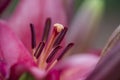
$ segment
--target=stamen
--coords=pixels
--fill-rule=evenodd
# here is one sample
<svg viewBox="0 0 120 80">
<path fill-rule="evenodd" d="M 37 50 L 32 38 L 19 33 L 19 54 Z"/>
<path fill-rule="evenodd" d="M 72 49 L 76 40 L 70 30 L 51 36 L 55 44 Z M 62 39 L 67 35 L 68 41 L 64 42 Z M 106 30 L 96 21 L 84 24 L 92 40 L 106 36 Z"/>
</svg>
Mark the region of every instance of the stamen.
<svg viewBox="0 0 120 80">
<path fill-rule="evenodd" d="M 45 43 L 44 42 L 40 42 L 38 48 L 37 48 L 35 53 L 34 56 L 38 59 L 42 52 L 45 45 Z"/>
<path fill-rule="evenodd" d="M 57 57 L 58 62 L 64 55 L 66 53 L 73 47 L 74 43 L 69 43 L 65 48 L 58 58 Z"/>
<path fill-rule="evenodd" d="M 60 44 L 64 38 L 65 35 L 68 29 L 66 26 L 60 33 L 56 40 L 55 41 L 53 45 L 53 47 L 54 47 Z"/>
<path fill-rule="evenodd" d="M 58 32 L 59 34 L 61 30 L 62 32 L 63 26 L 60 24 L 55 24 L 54 27 L 53 32 L 50 38 L 50 40 L 48 44 L 44 54 L 45 54 L 44 60 L 45 59 L 48 57 L 50 50 L 51 50 L 56 37 L 58 34 Z"/>
<path fill-rule="evenodd" d="M 42 41 L 45 42 L 47 41 L 50 30 L 51 26 L 51 19 L 49 18 L 48 17 L 45 24 L 44 33 L 43 31 Z"/>
<path fill-rule="evenodd" d="M 44 49 L 42 53 L 40 58 L 38 59 L 38 63 L 41 68 L 45 68 L 47 65 L 46 61 L 48 57 L 50 54 L 50 52 L 53 48 L 53 44 L 55 40 L 58 35 L 64 28 L 62 25 L 57 23 L 58 24 L 54 24 L 54 27 L 52 33 L 50 37 L 50 39 L 47 45 Z"/>
<path fill-rule="evenodd" d="M 96 67 L 93 71 L 85 80 L 120 80 L 120 42 L 117 46 L 112 49 L 106 54 L 102 57 L 100 61 Z"/>
<path fill-rule="evenodd" d="M 32 48 L 33 50 L 36 46 L 36 40 L 35 33 L 34 26 L 31 22 L 30 26 L 31 32 L 31 40 Z"/>
<path fill-rule="evenodd" d="M 47 65 L 46 70 L 48 71 L 52 69 L 56 64 L 58 61 L 56 60 L 54 61 L 52 63 L 52 61 Z"/>
<path fill-rule="evenodd" d="M 50 62 L 46 68 L 47 72 L 48 71 L 54 66 L 55 66 L 55 65 L 65 54 L 66 53 L 71 49 L 74 44 L 73 43 L 69 43 L 65 48 L 62 53 L 53 59 L 52 57 L 53 60 L 51 61 Z"/>
<path fill-rule="evenodd" d="M 55 55 L 57 52 L 61 47 L 62 46 L 57 46 L 57 47 L 53 49 L 53 50 L 48 57 L 46 61 L 48 63 L 49 63 L 53 60 Z"/>
</svg>

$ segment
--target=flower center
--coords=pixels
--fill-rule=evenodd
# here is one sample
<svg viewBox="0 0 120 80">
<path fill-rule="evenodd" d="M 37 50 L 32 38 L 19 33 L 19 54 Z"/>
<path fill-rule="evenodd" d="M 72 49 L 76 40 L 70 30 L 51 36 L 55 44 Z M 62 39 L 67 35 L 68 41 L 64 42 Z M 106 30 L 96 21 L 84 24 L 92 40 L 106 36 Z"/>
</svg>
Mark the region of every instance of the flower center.
<svg viewBox="0 0 120 80">
<path fill-rule="evenodd" d="M 36 48 L 36 40 L 35 36 L 34 25 L 32 24 L 30 24 L 31 32 L 32 38 L 31 36 L 32 41 L 32 45 L 33 55 L 35 61 L 41 69 L 50 70 L 58 61 L 62 59 L 62 58 L 65 54 L 66 53 L 67 53 L 74 44 L 72 43 L 70 43 L 60 51 L 60 50 L 62 47 L 62 45 L 60 45 L 65 36 L 68 29 L 69 28 L 65 27 L 61 24 L 57 23 L 53 25 L 53 29 L 51 34 L 50 37 L 49 36 L 51 25 L 51 19 L 49 18 L 47 18 L 45 24 L 43 35 L 42 38 L 42 42 L 41 40 L 39 44 Z M 47 39 L 49 38 L 49 40 Z"/>
</svg>

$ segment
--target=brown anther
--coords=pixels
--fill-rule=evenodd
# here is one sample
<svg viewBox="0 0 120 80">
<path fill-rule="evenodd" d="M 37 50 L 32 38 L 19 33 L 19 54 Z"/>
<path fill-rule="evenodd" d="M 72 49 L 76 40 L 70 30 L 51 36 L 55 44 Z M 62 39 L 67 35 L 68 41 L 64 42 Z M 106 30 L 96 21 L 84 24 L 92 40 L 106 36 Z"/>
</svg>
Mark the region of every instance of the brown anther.
<svg viewBox="0 0 120 80">
<path fill-rule="evenodd" d="M 31 42 L 32 48 L 33 50 L 36 46 L 36 40 L 35 33 L 34 26 L 31 22 L 30 26 L 31 32 Z"/>
<path fill-rule="evenodd" d="M 53 47 L 54 47 L 60 44 L 64 38 L 65 35 L 68 29 L 66 26 L 60 33 L 56 39 L 53 45 Z"/>
<path fill-rule="evenodd" d="M 37 60 L 39 58 L 42 52 L 45 45 L 45 43 L 44 42 L 40 42 L 38 48 L 37 47 L 36 51 L 34 55 L 36 58 Z"/>
<path fill-rule="evenodd" d="M 74 46 L 74 43 L 69 43 L 62 52 L 57 59 L 59 61 L 65 54 L 66 53 Z"/>
<path fill-rule="evenodd" d="M 49 63 L 54 59 L 55 55 L 61 47 L 62 46 L 58 46 L 54 48 L 51 52 L 46 61 L 48 63 Z"/>
<path fill-rule="evenodd" d="M 44 31 L 42 37 L 42 41 L 45 42 L 47 41 L 50 31 L 51 25 L 51 18 L 47 18 L 46 22 L 45 23 Z"/>
</svg>

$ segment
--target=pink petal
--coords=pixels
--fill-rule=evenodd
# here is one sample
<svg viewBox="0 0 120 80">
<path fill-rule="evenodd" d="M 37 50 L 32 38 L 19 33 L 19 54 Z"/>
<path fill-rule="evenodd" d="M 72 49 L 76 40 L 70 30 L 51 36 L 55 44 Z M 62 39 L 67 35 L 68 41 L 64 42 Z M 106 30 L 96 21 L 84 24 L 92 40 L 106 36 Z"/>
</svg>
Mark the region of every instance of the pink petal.
<svg viewBox="0 0 120 80">
<path fill-rule="evenodd" d="M 88 49 L 87 51 L 88 53 L 92 53 L 97 56 L 101 56 L 102 49 Z"/>
<path fill-rule="evenodd" d="M 8 26 L 4 21 L 0 21 L 0 58 L 2 58 L 2 59 L 7 65 L 8 70 L 12 65 L 13 65 L 18 62 L 20 62 L 27 65 L 35 65 L 35 63 L 34 63 L 32 58 L 30 54 L 23 45 L 22 43 L 11 30 Z"/>
<path fill-rule="evenodd" d="M 52 24 L 56 23 L 56 22 L 60 23 L 64 25 L 66 25 L 66 16 L 63 9 L 61 2 L 61 0 L 37 0 L 33 1 L 29 0 L 20 0 L 20 1 L 15 11 L 12 16 L 9 20 L 8 23 L 9 21 L 10 26 L 14 31 L 20 38 L 26 47 L 30 50 L 31 48 L 31 38 L 30 38 L 31 36 L 29 26 L 30 23 L 33 23 L 35 26 L 37 41 L 37 43 L 41 41 L 40 40 L 42 34 L 45 21 L 47 17 L 50 17 L 52 20 Z"/>
<path fill-rule="evenodd" d="M 38 80 L 39 80 L 44 77 L 46 76 L 46 71 L 39 69 L 41 68 L 34 67 L 30 67 L 30 69 L 29 70 L 32 75 Z"/>
<path fill-rule="evenodd" d="M 65 10 L 67 14 L 67 18 L 69 22 L 70 23 L 73 17 L 75 10 L 75 0 L 63 0 L 63 5 L 64 3 Z"/>
<path fill-rule="evenodd" d="M 98 57 L 93 55 L 87 54 L 85 55 L 78 55 L 70 57 L 59 62 L 53 69 L 54 70 L 58 70 L 56 71 L 60 72 L 60 76 L 62 79 L 63 80 L 83 80 L 91 71 L 92 70 L 93 70 L 95 66 L 99 59 Z"/>
</svg>

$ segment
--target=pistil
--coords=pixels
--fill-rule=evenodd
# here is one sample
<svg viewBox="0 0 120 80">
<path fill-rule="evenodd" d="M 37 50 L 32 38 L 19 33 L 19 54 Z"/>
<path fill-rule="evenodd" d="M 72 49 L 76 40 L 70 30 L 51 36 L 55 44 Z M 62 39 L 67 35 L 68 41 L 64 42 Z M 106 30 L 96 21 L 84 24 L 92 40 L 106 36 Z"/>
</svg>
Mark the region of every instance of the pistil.
<svg viewBox="0 0 120 80">
<path fill-rule="evenodd" d="M 64 29 L 63 25 L 56 23 L 58 24 L 54 24 L 54 27 L 52 33 L 50 37 L 50 40 L 44 49 L 41 55 L 41 57 L 39 57 L 38 61 L 39 67 L 45 68 L 47 65 L 46 60 L 49 55 L 50 55 L 50 51 L 53 49 L 53 45 L 56 38 L 60 32 Z"/>
</svg>

